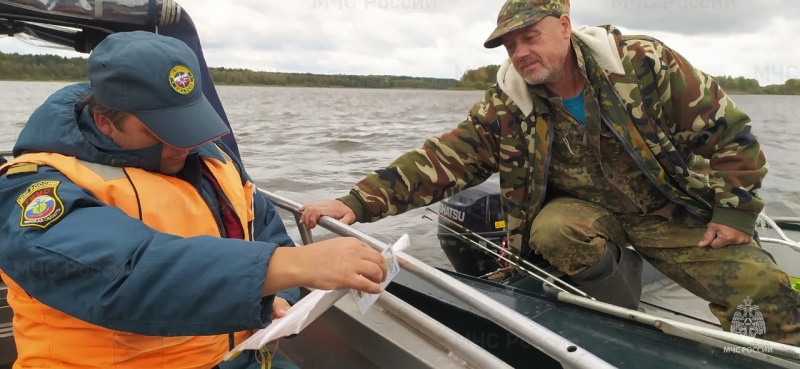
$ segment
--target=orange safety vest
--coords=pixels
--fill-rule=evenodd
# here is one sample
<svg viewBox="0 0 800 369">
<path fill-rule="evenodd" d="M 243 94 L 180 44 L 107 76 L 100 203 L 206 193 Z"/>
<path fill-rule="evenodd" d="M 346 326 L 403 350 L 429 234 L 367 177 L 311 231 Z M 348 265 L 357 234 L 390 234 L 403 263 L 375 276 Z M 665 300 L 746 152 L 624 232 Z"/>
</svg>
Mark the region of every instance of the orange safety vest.
<svg viewBox="0 0 800 369">
<path fill-rule="evenodd" d="M 8 302 L 14 313 L 13 328 L 18 356 L 13 368 L 87 368 L 210 368 L 217 364 L 228 351 L 229 345 L 228 335 L 168 337 L 147 336 L 108 329 L 82 321 L 41 303 L 30 295 L 0 270 L 0 275 L 8 286 Z M 80 161 L 74 158 L 52 153 L 23 154 L 0 168 L 20 163 L 33 163 L 53 167 L 79 186 L 90 191 L 97 198 L 106 204 L 120 208 L 131 217 L 139 219 L 155 230 L 183 237 L 207 235 L 221 237 L 214 215 L 192 184 L 179 179 L 135 168 L 118 168 Z M 227 163 L 211 158 L 203 158 L 240 220 L 246 239 L 252 240 L 251 223 L 254 219 L 253 198 L 255 187 L 250 181 L 242 186 L 242 178 L 233 161 L 223 153 Z M 246 338 L 248 332 L 238 332 L 235 336 L 236 344 Z"/>
</svg>

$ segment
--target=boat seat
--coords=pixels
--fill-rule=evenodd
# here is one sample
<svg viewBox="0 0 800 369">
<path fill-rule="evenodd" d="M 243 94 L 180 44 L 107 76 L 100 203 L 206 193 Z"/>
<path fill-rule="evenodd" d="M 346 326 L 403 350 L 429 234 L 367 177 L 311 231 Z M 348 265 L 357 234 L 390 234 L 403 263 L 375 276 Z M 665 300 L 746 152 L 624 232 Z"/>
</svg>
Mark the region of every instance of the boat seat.
<svg viewBox="0 0 800 369">
<path fill-rule="evenodd" d="M 403 369 L 408 368 L 431 369 L 488 368 L 511 368 L 506 364 L 479 346 L 437 322 L 385 290 L 375 304 L 362 316 L 351 296 L 345 296 L 297 335 L 289 339 L 280 339 L 277 352 L 302 368 L 376 368 Z"/>
</svg>

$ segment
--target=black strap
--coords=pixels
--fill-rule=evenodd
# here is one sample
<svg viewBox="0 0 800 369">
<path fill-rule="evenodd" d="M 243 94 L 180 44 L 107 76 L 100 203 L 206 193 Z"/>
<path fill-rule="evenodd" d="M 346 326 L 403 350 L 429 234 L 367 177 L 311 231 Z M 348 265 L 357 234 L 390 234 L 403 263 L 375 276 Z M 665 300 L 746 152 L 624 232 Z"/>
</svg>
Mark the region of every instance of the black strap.
<svg viewBox="0 0 800 369">
<path fill-rule="evenodd" d="M 74 109 L 76 114 L 76 118 L 80 118 L 81 115 L 85 107 L 86 107 L 93 96 L 92 90 L 91 89 L 85 93 L 75 104 Z"/>
</svg>

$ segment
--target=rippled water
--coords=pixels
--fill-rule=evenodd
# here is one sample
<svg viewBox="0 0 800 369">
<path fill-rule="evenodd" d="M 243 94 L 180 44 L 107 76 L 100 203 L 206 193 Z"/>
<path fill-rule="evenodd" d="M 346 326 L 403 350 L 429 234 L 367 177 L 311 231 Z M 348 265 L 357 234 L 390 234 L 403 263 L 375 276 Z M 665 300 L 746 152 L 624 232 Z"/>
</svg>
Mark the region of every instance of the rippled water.
<svg viewBox="0 0 800 369">
<path fill-rule="evenodd" d="M 402 152 L 419 147 L 427 138 L 450 130 L 463 120 L 472 104 L 482 97 L 482 91 L 426 91 L 222 86 L 218 89 L 235 133 L 248 171 L 261 187 L 302 203 L 326 199 L 346 194 L 353 183 L 372 170 L 383 167 Z M 734 101 L 751 116 L 772 168 L 760 194 L 768 201 L 768 213 L 800 212 L 800 170 L 797 166 L 800 130 L 800 96 L 735 96 Z M 403 215 L 389 218 L 373 224 L 356 224 L 359 228 L 388 243 L 392 242 L 404 233 L 409 233 L 412 241 L 411 254 L 436 266 L 445 266 L 449 264 L 438 246 L 435 224 L 422 218 L 424 210 L 418 209 Z M 6 124 L 0 130 L 0 148 L 10 148 L 28 116 L 47 96 L 65 83 L 0 82 L 0 111 Z M 284 218 L 291 235 L 299 239 L 291 216 L 286 213 Z M 326 231 L 314 231 L 319 238 L 329 237 Z"/>
</svg>

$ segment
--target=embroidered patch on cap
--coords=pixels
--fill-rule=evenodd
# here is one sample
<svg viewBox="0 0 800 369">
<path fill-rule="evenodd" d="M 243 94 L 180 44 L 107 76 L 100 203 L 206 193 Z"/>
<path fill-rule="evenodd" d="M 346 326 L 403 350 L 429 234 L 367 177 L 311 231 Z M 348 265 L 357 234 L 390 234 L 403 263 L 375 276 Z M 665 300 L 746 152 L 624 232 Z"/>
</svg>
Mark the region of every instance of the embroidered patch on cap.
<svg viewBox="0 0 800 369">
<path fill-rule="evenodd" d="M 61 181 L 42 181 L 34 183 L 30 186 L 18 197 L 17 202 L 22 209 L 20 227 L 34 227 L 47 228 L 60 218 L 64 213 L 64 206 L 57 194 L 57 188 Z"/>
<path fill-rule="evenodd" d="M 183 66 L 175 66 L 170 72 L 170 84 L 173 89 L 177 92 L 184 95 L 189 94 L 193 90 L 195 83 L 193 75 L 191 71 L 187 67 Z"/>
</svg>

